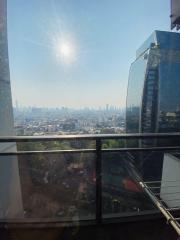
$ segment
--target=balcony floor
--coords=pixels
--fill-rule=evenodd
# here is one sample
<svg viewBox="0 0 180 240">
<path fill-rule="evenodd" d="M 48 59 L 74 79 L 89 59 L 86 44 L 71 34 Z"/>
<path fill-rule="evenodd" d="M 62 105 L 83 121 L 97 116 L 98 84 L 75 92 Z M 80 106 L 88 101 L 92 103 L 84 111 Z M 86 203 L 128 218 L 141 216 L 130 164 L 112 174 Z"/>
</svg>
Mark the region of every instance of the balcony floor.
<svg viewBox="0 0 180 240">
<path fill-rule="evenodd" d="M 6 228 L 1 224 L 0 237 L 1 240 L 37 240 L 41 239 L 46 240 L 59 240 L 57 239 L 66 240 L 90 240 L 94 239 L 101 240 L 137 240 L 177 240 L 178 236 L 172 228 L 171 226 L 167 225 L 165 219 L 160 217 L 154 216 L 154 219 L 151 215 L 151 219 L 142 218 L 140 219 L 134 219 L 130 220 L 129 218 L 122 222 L 117 221 L 113 223 L 108 222 L 100 225 L 96 225 L 89 224 L 82 226 L 62 226 L 55 224 L 44 224 L 46 225 L 40 224 L 41 225 L 35 224 L 33 228 L 33 224 L 28 225 L 22 224 L 6 224 Z"/>
</svg>

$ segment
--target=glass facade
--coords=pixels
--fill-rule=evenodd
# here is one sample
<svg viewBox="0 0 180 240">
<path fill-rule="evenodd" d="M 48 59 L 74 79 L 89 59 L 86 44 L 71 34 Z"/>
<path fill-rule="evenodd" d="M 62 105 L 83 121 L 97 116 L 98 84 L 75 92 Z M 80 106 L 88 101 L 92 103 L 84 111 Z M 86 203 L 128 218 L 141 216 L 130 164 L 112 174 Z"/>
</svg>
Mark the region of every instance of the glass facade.
<svg viewBox="0 0 180 240">
<path fill-rule="evenodd" d="M 179 99 L 180 91 L 180 34 L 176 33 L 159 31 L 155 31 L 142 46 L 137 52 L 138 57 L 132 65 L 130 69 L 127 99 L 126 122 L 126 132 L 144 132 L 146 133 L 151 132 L 180 132 L 180 97 Z"/>
<path fill-rule="evenodd" d="M 154 45 L 155 43 L 155 34 L 152 34 L 138 49 L 136 52 L 136 58 L 140 57 L 140 55 L 141 55 L 147 51 L 153 43 Z"/>
<path fill-rule="evenodd" d="M 140 112 L 141 106 L 140 108 L 141 102 L 141 100 L 143 92 L 143 87 L 145 79 L 146 69 L 147 63 L 147 59 L 140 57 L 131 65 L 130 71 L 128 88 L 127 105 L 127 110 L 126 115 L 127 113 L 126 123 L 128 127 L 128 132 L 139 132 Z"/>
</svg>

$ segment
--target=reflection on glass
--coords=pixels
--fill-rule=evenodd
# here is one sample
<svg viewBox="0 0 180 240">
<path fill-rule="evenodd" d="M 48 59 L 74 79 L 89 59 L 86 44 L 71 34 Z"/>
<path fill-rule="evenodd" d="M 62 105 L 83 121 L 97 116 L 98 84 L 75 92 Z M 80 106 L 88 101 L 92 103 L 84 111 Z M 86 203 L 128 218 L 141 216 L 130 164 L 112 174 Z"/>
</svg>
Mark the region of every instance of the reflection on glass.
<svg viewBox="0 0 180 240">
<path fill-rule="evenodd" d="M 24 209 L 26 218 L 59 218 L 63 221 L 70 221 L 84 219 L 93 219 L 95 216 L 95 189 L 94 166 L 94 155 L 88 154 L 55 154 L 51 155 L 43 154 L 39 155 L 20 157 L 20 171 L 23 199 Z"/>
<path fill-rule="evenodd" d="M 179 79 L 180 73 L 180 36 L 178 33 L 158 31 L 155 31 L 140 48 L 137 52 L 137 58 L 131 67 L 129 75 L 129 80 L 127 100 L 126 119 L 126 131 L 129 132 L 145 133 L 164 132 L 179 132 L 180 130 L 180 83 Z M 141 155 L 141 163 L 143 166 L 143 177 L 145 178 L 158 177 L 154 169 L 158 169 L 157 174 L 161 172 L 163 155 L 161 157 L 155 153 L 153 155 L 145 154 Z M 162 140 L 157 140 L 159 141 L 148 139 L 139 141 L 139 146 L 150 146 L 166 144 L 167 145 L 178 145 L 180 141 Z M 160 157 L 161 161 L 156 162 Z M 148 159 L 152 159 L 149 164 Z M 142 66 L 141 62 L 145 64 Z M 141 71 L 139 70 L 141 66 Z"/>
<path fill-rule="evenodd" d="M 103 216 L 106 217 L 119 216 L 131 214 L 138 214 L 144 211 L 153 210 L 154 208 L 152 204 L 148 198 L 139 186 L 136 177 L 135 173 L 138 173 L 135 169 L 135 165 L 136 165 L 134 156 L 127 152 L 125 153 L 109 153 L 103 154 L 103 176 L 102 181 L 103 191 L 102 195 L 103 197 L 102 202 L 103 200 Z"/>
<path fill-rule="evenodd" d="M 137 59 L 132 65 L 130 70 L 127 100 L 126 121 L 126 128 L 127 132 L 176 132 L 180 131 L 180 120 L 179 116 L 180 108 L 180 100 L 179 95 L 180 83 L 179 79 L 180 71 L 180 44 L 179 46 L 180 36 L 178 33 L 174 33 L 159 31 L 155 31 L 152 35 L 143 45 L 138 51 Z"/>
<path fill-rule="evenodd" d="M 139 132 L 140 124 L 139 126 L 140 118 L 141 100 L 143 92 L 143 87 L 145 79 L 147 61 L 148 60 L 143 57 L 141 57 L 135 61 L 131 66 L 130 70 L 129 79 L 128 89 L 127 98 L 126 118 L 126 131 L 131 133 L 135 132 Z"/>
</svg>

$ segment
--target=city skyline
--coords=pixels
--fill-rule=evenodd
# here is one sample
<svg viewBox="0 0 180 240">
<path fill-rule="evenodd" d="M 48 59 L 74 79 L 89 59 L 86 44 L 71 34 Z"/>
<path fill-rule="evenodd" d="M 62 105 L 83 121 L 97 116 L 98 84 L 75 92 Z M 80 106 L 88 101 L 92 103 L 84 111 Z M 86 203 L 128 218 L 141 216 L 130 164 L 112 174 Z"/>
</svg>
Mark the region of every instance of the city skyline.
<svg viewBox="0 0 180 240">
<path fill-rule="evenodd" d="M 16 100 L 14 104 L 13 103 L 13 108 L 16 109 L 22 109 L 20 110 L 24 109 L 33 108 L 50 109 L 62 109 L 79 110 L 83 110 L 87 109 L 92 110 L 105 110 L 107 111 L 113 109 L 117 109 L 124 110 L 127 108 L 125 107 L 121 107 L 117 105 L 113 105 L 107 104 L 98 106 L 86 106 L 82 107 L 76 106 L 75 107 L 56 105 L 58 106 L 45 106 L 33 105 L 29 105 L 23 106 L 25 105 L 20 105 Z M 108 108 L 107 106 L 108 105 Z"/>
<path fill-rule="evenodd" d="M 33 0 L 25 3 L 21 0 L 8 0 L 8 28 L 9 50 L 10 67 L 13 101 L 15 104 L 16 98 L 21 106 L 26 106 L 31 105 L 45 107 L 54 107 L 61 106 L 78 108 L 91 106 L 96 107 L 103 106 L 107 103 L 121 107 L 125 107 L 125 102 L 129 68 L 133 58 L 135 50 L 139 47 L 142 41 L 155 29 L 159 29 L 168 31 L 170 28 L 170 19 L 168 18 L 170 11 L 169 0 L 151 1 L 151 3 L 143 0 L 133 3 L 129 1 L 125 3 L 114 0 L 113 2 L 103 1 L 94 1 L 88 2 L 79 0 L 75 2 L 73 1 L 38 1 Z M 153 12 L 153 18 L 149 16 L 149 12 Z"/>
</svg>

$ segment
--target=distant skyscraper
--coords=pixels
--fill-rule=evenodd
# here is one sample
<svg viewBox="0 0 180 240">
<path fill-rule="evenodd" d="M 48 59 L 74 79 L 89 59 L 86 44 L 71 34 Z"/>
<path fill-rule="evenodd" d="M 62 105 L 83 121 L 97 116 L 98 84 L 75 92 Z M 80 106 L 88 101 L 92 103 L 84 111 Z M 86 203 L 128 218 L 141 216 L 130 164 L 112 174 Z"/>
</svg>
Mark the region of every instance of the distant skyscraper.
<svg viewBox="0 0 180 240">
<path fill-rule="evenodd" d="M 126 117 L 126 130 L 128 133 L 133 132 L 145 132 L 143 133 L 152 132 L 180 132 L 180 33 L 159 31 L 155 31 L 144 43 L 137 51 L 136 59 L 132 64 L 130 70 L 127 96 Z"/>
<path fill-rule="evenodd" d="M 13 115 L 11 93 L 10 80 L 9 67 L 8 54 L 7 31 L 7 4 L 6 0 L 0 0 L 0 136 L 9 136 L 14 135 L 13 124 Z M 20 184 L 19 173 L 18 162 L 17 158 L 12 156 L 6 157 L 2 156 L 4 157 L 0 157 L 0 219 L 5 218 L 14 217 L 18 216 L 22 214 L 22 206 Z M 0 151 L 12 151 L 16 150 L 16 145 L 8 143 L 0 143 Z"/>
<path fill-rule="evenodd" d="M 106 104 L 106 111 L 110 110 L 109 109 L 109 104 Z"/>
</svg>

